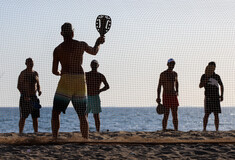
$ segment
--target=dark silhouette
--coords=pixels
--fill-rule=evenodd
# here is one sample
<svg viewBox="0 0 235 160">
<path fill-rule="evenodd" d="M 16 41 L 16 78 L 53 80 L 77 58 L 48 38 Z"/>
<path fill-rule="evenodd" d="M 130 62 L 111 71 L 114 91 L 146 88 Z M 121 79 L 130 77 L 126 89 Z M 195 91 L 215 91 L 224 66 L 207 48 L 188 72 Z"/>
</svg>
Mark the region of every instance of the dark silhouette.
<svg viewBox="0 0 235 160">
<path fill-rule="evenodd" d="M 164 116 L 162 122 L 163 131 L 165 131 L 167 126 L 168 116 L 169 118 L 169 114 L 170 108 L 172 113 L 173 119 L 174 130 L 177 131 L 178 129 L 178 107 L 179 105 L 177 97 L 178 95 L 178 90 L 179 86 L 178 82 L 177 73 L 174 71 L 173 71 L 175 64 L 175 63 L 174 59 L 169 59 L 167 64 L 168 68 L 168 69 L 161 73 L 160 76 L 157 91 L 157 98 L 156 100 L 159 105 L 161 102 L 160 93 L 161 95 L 161 86 L 163 86 L 163 96 L 162 94 L 163 100 L 163 104 L 165 108 Z"/>
<path fill-rule="evenodd" d="M 221 111 L 220 101 L 224 101 L 223 100 L 224 87 L 221 79 L 219 75 L 214 72 L 216 67 L 216 66 L 215 62 L 210 62 L 206 68 L 205 73 L 201 77 L 199 88 L 205 87 L 205 93 L 204 91 L 205 96 L 204 103 L 204 108 L 205 114 L 203 120 L 203 131 L 207 131 L 206 130 L 209 116 L 213 111 L 215 119 L 214 120 L 216 131 L 218 131 L 219 127 L 219 118 L 218 114 L 222 112 Z M 219 86 L 220 84 L 221 95 L 219 95 Z"/>
<path fill-rule="evenodd" d="M 34 132 L 38 132 L 38 119 L 40 116 L 40 112 L 39 107 L 37 107 L 34 105 L 37 104 L 37 106 L 39 106 L 39 100 L 37 97 L 36 93 L 38 92 L 39 97 L 42 93 L 40 89 L 39 78 L 39 76 L 37 72 L 33 70 L 33 68 L 34 64 L 32 59 L 31 58 L 27 58 L 25 63 L 27 67 L 26 69 L 21 72 L 18 79 L 18 83 L 17 87 L 20 92 L 21 96 L 20 97 L 20 105 L 19 103 L 20 109 L 19 131 L 20 135 L 23 131 L 25 123 L 26 118 L 31 114 L 33 122 L 33 124 Z"/>
<path fill-rule="evenodd" d="M 105 40 L 104 37 L 99 37 L 95 43 L 94 47 L 89 46 L 86 42 L 78 41 L 73 39 L 74 34 L 71 23 L 64 23 L 61 28 L 61 34 L 64 40 L 60 45 L 55 48 L 53 55 L 53 65 L 52 72 L 56 75 L 61 76 L 58 85 L 54 98 L 52 114 L 52 133 L 54 138 L 56 139 L 58 135 L 60 124 L 59 117 L 61 112 L 65 113 L 65 112 L 71 100 L 73 105 L 77 113 L 80 121 L 80 128 L 82 135 L 82 137 L 88 139 L 89 127 L 86 115 L 87 95 L 86 90 L 85 75 L 82 67 L 83 57 L 84 51 L 92 55 L 96 55 L 98 52 L 100 44 L 103 44 Z M 58 70 L 59 62 L 61 65 L 61 71 Z"/>
<path fill-rule="evenodd" d="M 87 117 L 89 113 L 93 113 L 93 116 L 95 121 L 96 131 L 99 132 L 100 132 L 100 118 L 99 113 L 102 112 L 100 101 L 100 97 L 99 95 L 100 93 L 109 89 L 109 85 L 107 81 L 105 76 L 97 71 L 97 70 L 99 66 L 98 62 L 95 60 L 93 60 L 90 65 L 92 69 L 92 71 L 88 72 L 86 72 L 86 76 L 87 86 L 88 96 L 87 115 Z M 103 82 L 104 86 L 104 87 L 100 89 L 100 87 Z"/>
</svg>

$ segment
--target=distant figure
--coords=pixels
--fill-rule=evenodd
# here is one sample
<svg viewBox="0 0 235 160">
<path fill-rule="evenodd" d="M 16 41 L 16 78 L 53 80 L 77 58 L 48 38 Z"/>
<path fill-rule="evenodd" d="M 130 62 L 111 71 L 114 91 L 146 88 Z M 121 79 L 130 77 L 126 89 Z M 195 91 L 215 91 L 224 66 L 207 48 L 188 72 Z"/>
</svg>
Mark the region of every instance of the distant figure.
<svg viewBox="0 0 235 160">
<path fill-rule="evenodd" d="M 174 130 L 177 131 L 178 129 L 178 107 L 179 105 L 177 97 L 178 95 L 178 86 L 179 86 L 178 82 L 177 73 L 174 71 L 173 71 L 175 64 L 175 62 L 173 58 L 169 59 L 167 63 L 168 69 L 161 73 L 160 75 L 158 87 L 157 92 L 157 98 L 156 100 L 159 105 L 161 102 L 160 93 L 161 95 L 161 86 L 163 86 L 163 96 L 162 94 L 163 100 L 163 104 L 165 108 L 164 117 L 162 121 L 163 132 L 164 131 L 166 131 L 167 124 L 170 108 L 172 113 L 173 119 Z"/>
<path fill-rule="evenodd" d="M 40 116 L 40 107 L 39 100 L 37 97 L 36 93 L 38 92 L 39 97 L 42 93 L 40 89 L 39 78 L 39 76 L 37 72 L 33 70 L 34 63 L 32 59 L 33 58 L 27 58 L 25 63 L 27 67 L 26 69 L 21 72 L 18 79 L 18 83 L 17 87 L 20 92 L 20 101 L 19 105 L 20 111 L 19 130 L 20 135 L 23 131 L 25 123 L 26 118 L 31 114 L 33 122 L 33 124 L 34 132 L 37 133 L 38 131 L 38 119 Z"/>
<path fill-rule="evenodd" d="M 93 116 L 95 121 L 96 131 L 99 132 L 100 132 L 100 118 L 99 113 L 102 112 L 100 101 L 100 97 L 99 95 L 100 93 L 109 89 L 109 85 L 107 81 L 105 76 L 97 71 L 97 70 L 99 66 L 98 61 L 94 60 L 93 60 L 90 65 L 92 69 L 92 71 L 88 72 L 86 72 L 86 76 L 87 86 L 88 96 L 87 115 L 87 117 L 89 113 L 93 113 Z M 100 89 L 101 83 L 105 84 L 104 85 L 104 87 Z"/>
<path fill-rule="evenodd" d="M 61 112 L 65 113 L 66 110 L 70 102 L 71 101 L 78 115 L 80 122 L 80 128 L 82 135 L 82 137 L 88 139 L 89 128 L 87 119 L 86 115 L 87 95 L 87 91 L 85 79 L 85 75 L 82 67 L 83 57 L 84 51 L 92 55 L 96 55 L 98 52 L 100 44 L 104 44 L 104 37 L 99 37 L 95 43 L 94 47 L 91 47 L 85 42 L 74 40 L 73 39 L 74 34 L 72 26 L 70 23 L 64 23 L 61 28 L 61 34 L 65 40 L 60 45 L 55 48 L 53 55 L 53 65 L 52 72 L 56 75 L 61 76 L 58 85 L 54 98 L 52 114 L 52 133 L 54 138 L 56 139 L 58 135 L 60 124 L 59 117 Z M 61 71 L 58 70 L 59 62 L 61 65 Z"/>
<path fill-rule="evenodd" d="M 215 117 L 214 120 L 216 131 L 218 131 L 219 127 L 219 118 L 218 114 L 222 112 L 221 111 L 220 101 L 223 101 L 224 86 L 219 75 L 214 72 L 216 67 L 216 66 L 215 62 L 210 62 L 206 68 L 205 73 L 201 77 L 199 88 L 205 87 L 205 93 L 204 91 L 205 96 L 204 103 L 204 108 L 205 114 L 203 120 L 203 131 L 206 131 L 209 115 L 213 112 Z M 221 95 L 219 95 L 219 94 L 219 87 L 220 85 Z"/>
</svg>

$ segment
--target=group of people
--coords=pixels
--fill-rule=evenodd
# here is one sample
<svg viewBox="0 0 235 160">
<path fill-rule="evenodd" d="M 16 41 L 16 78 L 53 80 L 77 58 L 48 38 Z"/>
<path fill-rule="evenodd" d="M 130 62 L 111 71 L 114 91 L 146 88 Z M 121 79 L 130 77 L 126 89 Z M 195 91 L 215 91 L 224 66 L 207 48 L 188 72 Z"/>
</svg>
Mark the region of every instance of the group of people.
<svg viewBox="0 0 235 160">
<path fill-rule="evenodd" d="M 60 125 L 60 116 L 61 112 L 65 113 L 68 106 L 71 101 L 78 115 L 80 122 L 80 128 L 82 135 L 82 137 L 88 139 L 89 127 L 87 118 L 89 113 L 93 113 L 97 131 L 100 132 L 100 124 L 99 113 L 101 112 L 100 99 L 99 95 L 100 93 L 109 89 L 109 85 L 104 75 L 98 72 L 97 70 L 99 66 L 98 62 L 94 59 L 91 63 L 92 71 L 85 73 L 82 67 L 83 57 L 84 51 L 94 56 L 98 53 L 100 45 L 105 42 L 105 37 L 99 37 L 96 42 L 93 48 L 85 42 L 78 41 L 73 39 L 74 34 L 72 26 L 70 23 L 64 23 L 61 27 L 61 34 L 65 40 L 55 48 L 53 55 L 52 73 L 60 77 L 57 89 L 54 97 L 53 104 L 51 124 L 53 137 L 57 139 Z M 40 107 L 39 100 L 37 97 L 37 91 L 39 96 L 42 94 L 40 87 L 38 73 L 32 69 L 34 65 L 32 58 L 28 58 L 25 63 L 27 67 L 19 75 L 17 88 L 20 92 L 20 111 L 19 132 L 22 134 L 26 118 L 31 114 L 33 121 L 34 132 L 38 132 L 38 117 L 40 117 Z M 58 70 L 59 62 L 61 66 L 61 71 Z M 100 88 L 102 83 L 104 84 L 104 88 Z"/>
<path fill-rule="evenodd" d="M 71 23 L 64 23 L 61 27 L 61 34 L 63 37 L 64 41 L 55 48 L 53 55 L 52 73 L 60 77 L 56 91 L 54 96 L 51 123 L 52 131 L 52 135 L 55 140 L 58 136 L 60 125 L 60 116 L 61 112 L 65 113 L 68 106 L 71 101 L 80 121 L 80 130 L 82 134 L 82 137 L 88 139 L 89 130 L 88 119 L 88 113 L 93 113 L 97 132 L 100 132 L 100 121 L 99 114 L 101 111 L 101 107 L 99 94 L 109 89 L 109 85 L 104 75 L 98 72 L 97 70 L 99 66 L 98 62 L 94 59 L 91 63 L 91 71 L 85 73 L 82 67 L 83 57 L 84 52 L 95 56 L 98 53 L 100 45 L 105 42 L 105 38 L 102 36 L 97 39 L 94 47 L 89 46 L 86 42 L 78 41 L 73 39 L 74 33 Z M 32 58 L 28 58 L 25 63 L 27 67 L 21 73 L 18 79 L 18 85 L 17 87 L 20 92 L 20 111 L 19 132 L 22 134 L 26 118 L 31 114 L 33 121 L 34 132 L 38 132 L 38 117 L 40 117 L 40 104 L 37 95 L 37 91 L 39 96 L 42 94 L 39 82 L 39 76 L 37 72 L 33 70 L 34 64 Z M 168 69 L 160 74 L 159 82 L 157 90 L 157 103 L 161 105 L 161 88 L 163 87 L 162 101 L 165 108 L 162 123 L 163 130 L 166 130 L 170 109 L 173 117 L 174 130 L 178 131 L 178 108 L 179 104 L 177 98 L 179 90 L 179 86 L 177 73 L 173 71 L 175 64 L 175 60 L 171 58 L 167 63 Z M 214 62 L 210 62 L 206 70 L 205 74 L 202 75 L 199 87 L 205 87 L 205 103 L 204 130 L 206 130 L 209 115 L 213 112 L 215 116 L 215 121 L 216 131 L 219 127 L 219 120 L 218 113 L 221 113 L 220 101 L 223 101 L 223 84 L 219 76 L 214 71 L 216 66 Z M 221 87 L 221 94 L 219 97 L 219 84 Z M 60 63 L 61 67 L 61 70 L 58 69 Z M 100 88 L 103 82 L 104 87 Z"/>
<path fill-rule="evenodd" d="M 161 91 L 162 86 L 163 88 L 163 92 L 162 96 L 164 109 L 164 114 L 162 122 L 162 127 L 164 132 L 167 128 L 167 124 L 170 110 L 171 110 L 174 129 L 176 132 L 178 129 L 178 109 L 179 103 L 177 98 L 179 91 L 179 86 L 177 72 L 173 71 L 175 64 L 175 60 L 171 58 L 172 59 L 169 59 L 167 63 L 168 69 L 161 73 L 160 76 L 157 91 L 157 97 L 156 101 L 160 106 L 161 102 L 161 97 L 160 99 Z M 203 120 L 203 131 L 206 131 L 209 116 L 212 112 L 214 115 L 214 122 L 216 130 L 217 132 L 219 129 L 219 115 L 217 114 L 221 113 L 221 109 L 220 102 L 223 101 L 224 87 L 221 79 L 219 75 L 215 73 L 216 63 L 214 62 L 209 62 L 208 65 L 205 70 L 205 74 L 202 75 L 200 81 L 199 88 L 205 88 L 205 92 L 204 93 L 205 97 L 204 102 L 204 112 L 205 112 Z M 219 89 L 220 87 L 220 91 L 219 93 Z"/>
</svg>

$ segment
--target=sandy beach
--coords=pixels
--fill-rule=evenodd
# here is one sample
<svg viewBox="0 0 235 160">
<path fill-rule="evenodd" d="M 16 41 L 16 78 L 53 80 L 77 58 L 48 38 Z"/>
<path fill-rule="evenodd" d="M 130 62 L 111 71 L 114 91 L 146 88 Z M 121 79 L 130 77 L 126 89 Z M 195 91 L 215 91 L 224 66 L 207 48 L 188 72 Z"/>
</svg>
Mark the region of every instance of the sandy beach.
<svg viewBox="0 0 235 160">
<path fill-rule="evenodd" d="M 29 133 L 21 135 L 17 133 L 0 133 L 0 155 L 1 159 L 78 159 L 235 159 L 235 131 L 224 131 L 216 132 L 210 131 L 206 132 L 196 131 L 183 132 L 179 131 L 176 132 L 172 131 L 161 132 L 163 131 L 158 131 L 154 132 L 106 132 L 98 133 L 94 132 L 90 133 L 90 140 L 84 140 L 79 132 L 62 133 L 61 132 L 57 141 L 53 141 L 50 133 Z"/>
</svg>

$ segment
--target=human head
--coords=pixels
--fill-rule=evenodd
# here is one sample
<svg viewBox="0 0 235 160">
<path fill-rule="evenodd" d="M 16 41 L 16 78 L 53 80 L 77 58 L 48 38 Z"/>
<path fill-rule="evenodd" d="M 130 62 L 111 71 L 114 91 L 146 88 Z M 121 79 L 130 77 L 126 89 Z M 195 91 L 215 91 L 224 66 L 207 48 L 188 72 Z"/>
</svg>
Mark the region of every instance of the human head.
<svg viewBox="0 0 235 160">
<path fill-rule="evenodd" d="M 31 68 L 32 69 L 34 65 L 34 63 L 32 59 L 33 58 L 27 58 L 25 62 L 25 66 L 26 64 L 27 68 Z"/>
<path fill-rule="evenodd" d="M 210 66 L 214 73 L 216 67 L 216 63 L 213 61 L 212 61 L 208 63 L 208 66 Z"/>
<path fill-rule="evenodd" d="M 93 70 L 97 70 L 97 69 L 99 66 L 99 64 L 97 60 L 92 60 L 90 65 L 92 69 Z"/>
<path fill-rule="evenodd" d="M 208 65 L 212 65 L 212 66 L 216 67 L 216 63 L 213 61 L 212 61 L 208 63 Z"/>
<path fill-rule="evenodd" d="M 61 27 L 61 35 L 65 38 L 73 38 L 73 31 L 72 24 L 70 23 L 66 23 L 68 22 L 64 23 Z"/>
<path fill-rule="evenodd" d="M 175 60 L 173 58 L 169 58 L 171 59 L 168 59 L 167 64 L 169 70 L 173 70 L 175 65 Z"/>
</svg>

